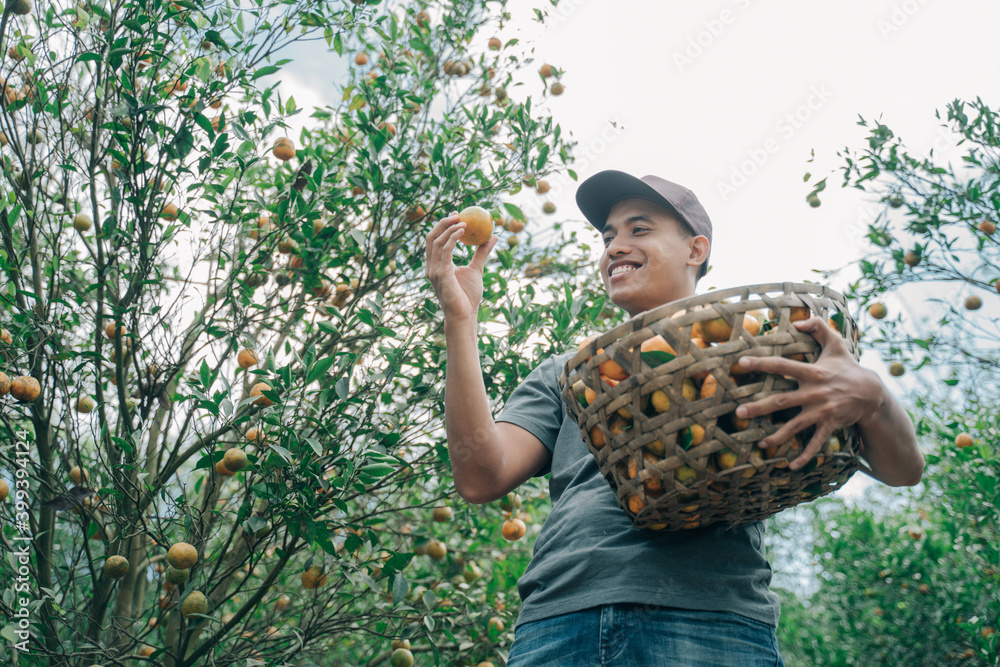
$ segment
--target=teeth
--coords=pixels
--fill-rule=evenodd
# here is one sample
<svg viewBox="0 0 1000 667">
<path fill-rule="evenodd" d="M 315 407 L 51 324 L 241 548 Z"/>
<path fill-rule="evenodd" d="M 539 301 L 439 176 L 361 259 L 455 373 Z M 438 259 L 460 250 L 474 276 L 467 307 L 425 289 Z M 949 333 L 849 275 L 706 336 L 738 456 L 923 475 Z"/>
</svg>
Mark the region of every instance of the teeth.
<svg viewBox="0 0 1000 667">
<path fill-rule="evenodd" d="M 636 267 L 629 265 L 623 265 L 618 267 L 617 267 L 612 271 L 610 275 L 613 276 L 623 273 L 635 270 Z"/>
</svg>

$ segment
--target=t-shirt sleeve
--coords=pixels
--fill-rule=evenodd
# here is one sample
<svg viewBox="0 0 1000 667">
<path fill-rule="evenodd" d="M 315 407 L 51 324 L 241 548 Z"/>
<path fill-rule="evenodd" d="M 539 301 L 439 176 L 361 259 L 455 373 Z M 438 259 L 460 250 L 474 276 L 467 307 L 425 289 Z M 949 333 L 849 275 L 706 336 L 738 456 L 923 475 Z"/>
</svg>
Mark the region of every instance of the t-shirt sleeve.
<svg viewBox="0 0 1000 667">
<path fill-rule="evenodd" d="M 512 423 L 528 431 L 538 438 L 549 451 L 553 452 L 562 424 L 565 410 L 558 381 L 559 366 L 555 358 L 550 358 L 539 364 L 510 396 L 496 421 Z M 547 463 L 535 476 L 542 476 L 548 473 L 550 467 Z"/>
</svg>

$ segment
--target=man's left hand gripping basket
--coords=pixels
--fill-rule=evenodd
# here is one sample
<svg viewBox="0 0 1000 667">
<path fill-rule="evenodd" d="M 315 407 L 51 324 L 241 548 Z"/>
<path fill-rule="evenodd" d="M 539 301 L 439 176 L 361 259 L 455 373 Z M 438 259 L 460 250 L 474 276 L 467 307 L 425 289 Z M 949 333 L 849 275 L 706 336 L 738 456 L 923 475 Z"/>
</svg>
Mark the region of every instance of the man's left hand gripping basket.
<svg viewBox="0 0 1000 667">
<path fill-rule="evenodd" d="M 741 356 L 781 356 L 812 363 L 822 351 L 815 338 L 792 327 L 792 321 L 818 315 L 845 338 L 849 351 L 857 358 L 857 331 L 841 295 L 817 284 L 780 283 L 719 290 L 666 304 L 587 341 L 565 367 L 561 380 L 563 399 L 623 509 L 637 528 L 679 530 L 719 523 L 738 525 L 755 521 L 837 489 L 858 469 L 859 436 L 855 427 L 835 432 L 809 464 L 794 472 L 787 467 L 813 436 L 810 428 L 781 445 L 763 450 L 756 444 L 797 413 L 797 408 L 749 420 L 737 419 L 736 406 L 796 388 L 796 381 L 781 376 L 749 373 L 735 365 Z"/>
</svg>

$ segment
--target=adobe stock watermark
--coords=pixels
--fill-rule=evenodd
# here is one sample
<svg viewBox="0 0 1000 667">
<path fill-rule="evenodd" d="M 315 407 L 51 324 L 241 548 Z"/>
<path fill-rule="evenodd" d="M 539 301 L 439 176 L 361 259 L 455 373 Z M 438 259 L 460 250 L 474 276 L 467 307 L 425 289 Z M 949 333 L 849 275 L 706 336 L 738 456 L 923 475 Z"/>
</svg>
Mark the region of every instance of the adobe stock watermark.
<svg viewBox="0 0 1000 667">
<path fill-rule="evenodd" d="M 673 51 L 673 59 L 679 73 L 683 73 L 684 69 L 691 65 L 715 44 L 729 26 L 736 22 L 739 12 L 728 7 L 721 10 L 717 16 L 702 21 L 702 29 L 693 35 L 689 36 L 683 49 Z M 732 4 L 739 10 L 746 10 L 751 4 L 751 0 L 731 0 Z"/>
<path fill-rule="evenodd" d="M 567 20 L 583 5 L 588 1 L 586 0 L 560 0 L 556 6 L 548 13 L 549 18 L 545 25 L 550 27 L 555 26 Z"/>
<path fill-rule="evenodd" d="M 732 167 L 727 179 L 717 181 L 716 186 L 722 201 L 726 201 L 747 183 L 769 160 L 773 155 L 779 151 L 784 142 L 789 140 L 833 97 L 833 93 L 824 84 L 812 86 L 805 102 L 779 118 L 774 127 L 775 135 L 770 136 L 759 145 L 746 151 L 746 159 Z"/>
<path fill-rule="evenodd" d="M 30 501 L 28 465 L 30 451 L 27 439 L 28 431 L 18 431 L 15 436 L 13 461 L 15 466 L 13 499 L 14 503 L 14 524 L 18 533 L 12 538 L 14 549 L 10 554 L 10 561 L 15 570 L 12 580 L 12 620 L 15 625 L 13 646 L 17 651 L 27 653 L 31 636 L 31 584 L 30 551 L 31 535 L 28 512 Z"/>
<path fill-rule="evenodd" d="M 901 29 L 921 8 L 927 4 L 931 0 L 903 0 L 903 2 L 893 4 L 890 12 L 887 17 L 881 18 L 877 21 L 876 25 L 883 39 L 887 41 L 890 37 Z"/>
</svg>

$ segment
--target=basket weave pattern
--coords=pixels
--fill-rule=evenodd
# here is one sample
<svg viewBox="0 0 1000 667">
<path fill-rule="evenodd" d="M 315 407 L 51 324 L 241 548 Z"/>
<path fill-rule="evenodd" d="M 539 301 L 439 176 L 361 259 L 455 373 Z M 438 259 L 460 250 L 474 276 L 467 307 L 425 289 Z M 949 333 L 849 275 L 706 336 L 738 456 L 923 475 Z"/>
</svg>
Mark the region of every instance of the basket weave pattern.
<svg viewBox="0 0 1000 667">
<path fill-rule="evenodd" d="M 822 350 L 811 335 L 797 331 L 791 322 L 817 314 L 842 334 L 856 359 L 858 334 L 842 295 L 817 284 L 777 283 L 720 290 L 677 301 L 644 313 L 618 327 L 584 343 L 578 353 L 568 361 L 560 380 L 564 401 L 621 505 L 637 528 L 677 530 L 722 523 L 737 525 L 756 521 L 839 488 L 858 468 L 859 435 L 854 428 L 837 431 L 808 465 L 794 472 L 787 468 L 813 436 L 810 429 L 775 448 L 763 450 L 756 444 L 793 416 L 795 409 L 747 420 L 735 419 L 736 406 L 796 388 L 796 382 L 778 375 L 748 373 L 734 366 L 741 356 L 783 356 L 812 363 Z M 662 352 L 664 340 L 675 353 Z"/>
</svg>

